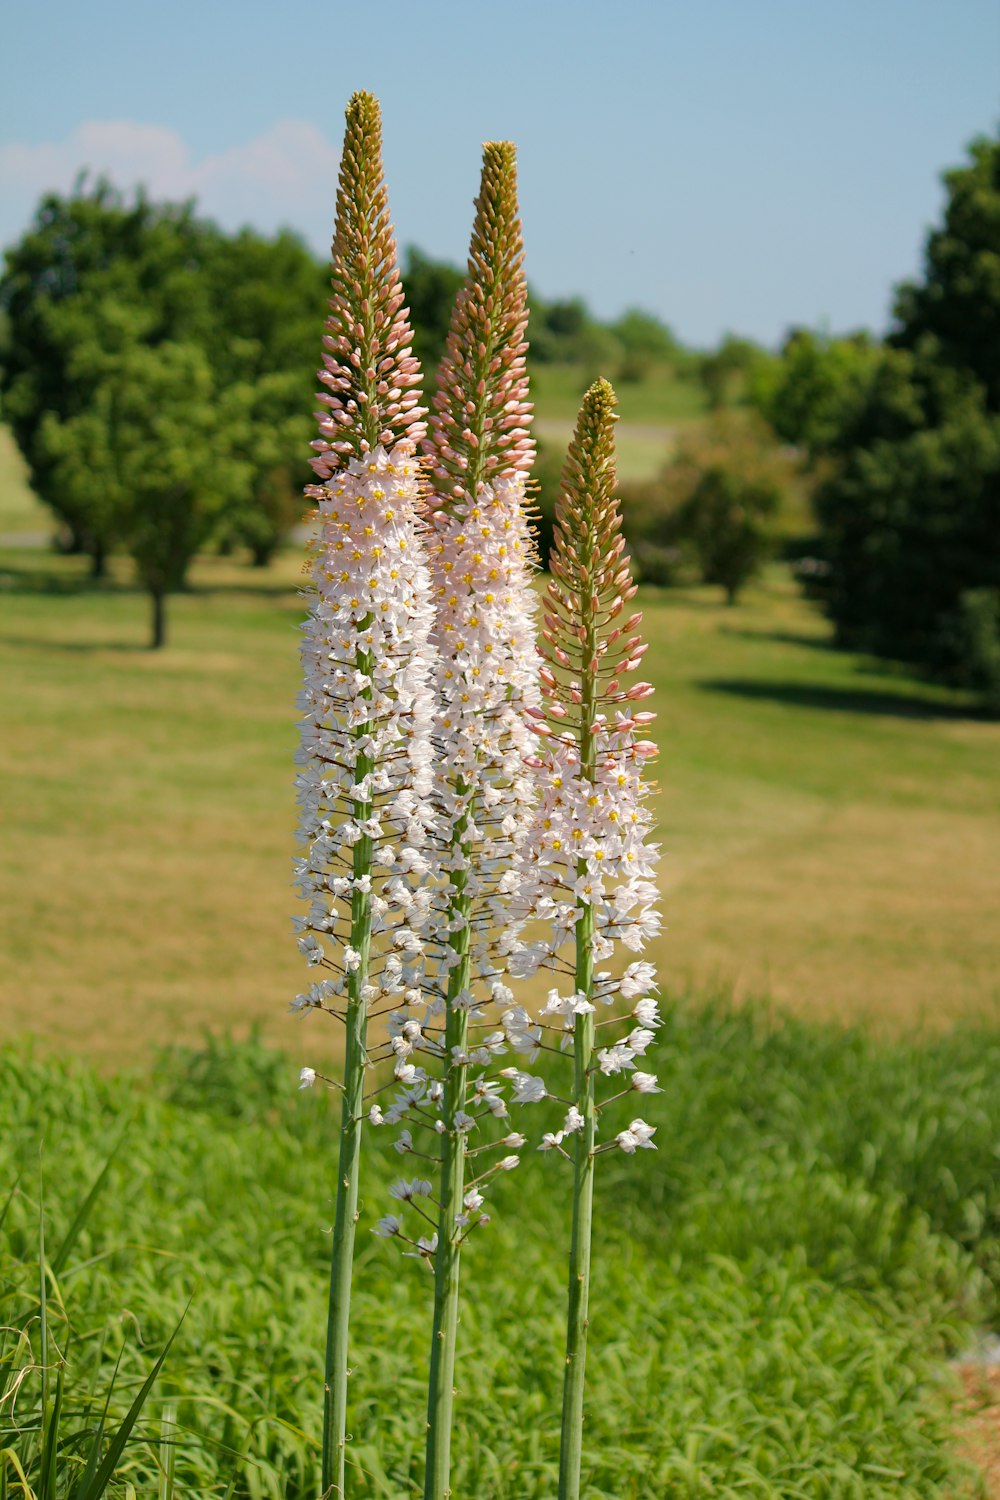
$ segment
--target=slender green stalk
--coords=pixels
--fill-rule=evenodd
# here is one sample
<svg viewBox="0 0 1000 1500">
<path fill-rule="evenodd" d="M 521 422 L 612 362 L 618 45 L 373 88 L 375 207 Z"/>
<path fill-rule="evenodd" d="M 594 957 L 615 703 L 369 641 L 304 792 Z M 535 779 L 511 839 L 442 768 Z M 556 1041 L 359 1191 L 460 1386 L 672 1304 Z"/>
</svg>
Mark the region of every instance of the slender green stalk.
<svg viewBox="0 0 1000 1500">
<path fill-rule="evenodd" d="M 437 611 L 435 638 L 440 654 L 439 706 L 442 752 L 439 774 L 444 804 L 459 801 L 449 839 L 452 852 L 461 851 L 463 868 L 452 870 L 447 898 L 449 944 L 452 959 L 447 988 L 437 1246 L 427 1425 L 425 1500 L 443 1500 L 450 1495 L 450 1456 L 463 1228 L 456 1221 L 464 1211 L 466 1131 L 455 1123 L 467 1103 L 467 1066 L 453 1059 L 465 1056 L 469 1022 L 466 1000 L 473 973 L 473 923 L 486 913 L 482 888 L 490 883 L 497 858 L 497 825 L 509 807 L 499 812 L 481 796 L 485 786 L 499 786 L 505 799 L 507 780 L 496 744 L 509 745 L 511 729 L 503 714 L 524 734 L 519 708 L 524 689 L 518 670 L 516 634 L 503 614 L 516 588 L 526 596 L 517 614 L 530 622 L 530 587 L 524 560 L 530 548 L 526 524 L 520 518 L 520 477 L 532 460 L 524 336 L 527 312 L 514 147 L 505 141 L 485 144 L 482 176 L 471 240 L 467 278 L 457 297 L 435 394 L 432 438 L 425 445 L 442 514 L 437 553 L 431 552 Z M 525 675 L 534 683 L 534 645 L 530 623 L 525 631 L 530 663 Z M 484 696 L 480 665 L 474 664 L 478 651 L 489 666 L 490 684 Z M 503 486 L 509 511 L 498 514 L 495 486 Z M 475 862 L 475 899 L 469 888 L 468 861 Z M 495 744 L 481 751 L 487 729 Z M 466 838 L 472 823 L 479 829 L 478 839 Z"/>
<path fill-rule="evenodd" d="M 367 984 L 370 962 L 372 914 L 370 888 L 362 891 L 356 884 L 352 892 L 351 945 L 359 957 L 358 967 L 350 977 L 348 987 L 343 1095 L 335 1219 L 332 1244 L 324 1394 L 322 1474 L 323 1496 L 344 1497 L 346 1475 L 346 1420 L 351 1286 L 358 1206 L 364 1084 L 366 1067 L 367 1003 L 362 992 Z M 353 870 L 355 878 L 371 874 L 373 847 L 371 837 L 363 836 L 353 848 Z M 353 802 L 354 818 L 360 821 L 371 817 L 371 802 Z M 372 758 L 360 754 L 356 765 L 359 780 L 372 772 Z M 367 675 L 373 666 L 369 654 L 358 652 L 357 669 Z M 355 732 L 358 739 L 371 731 L 368 721 Z"/>
<path fill-rule="evenodd" d="M 614 392 L 601 380 L 586 392 L 563 471 L 544 615 L 541 679 L 548 706 L 540 715 L 542 743 L 558 745 L 558 758 L 544 749 L 533 763 L 540 773 L 535 838 L 547 857 L 524 860 L 521 900 L 530 918 L 532 902 L 572 893 L 576 921 L 554 923 L 552 955 L 572 940 L 575 946 L 573 1014 L 574 1093 L 563 1129 L 546 1137 L 542 1149 L 558 1148 L 569 1133 L 574 1135 L 573 1198 L 558 1500 L 580 1500 L 595 1164 L 597 1120 L 601 1107 L 595 1087 L 598 1074 L 631 1070 L 653 1040 L 653 1031 L 639 1026 L 625 1039 L 595 1051 L 595 1005 L 627 990 L 610 972 L 595 975 L 595 955 L 606 958 L 620 939 L 635 949 L 655 927 L 651 858 L 640 837 L 650 819 L 641 809 L 642 786 L 638 768 L 655 747 L 635 738 L 652 716 L 633 707 L 652 691 L 647 682 L 625 687 L 622 679 L 637 668 L 645 647 L 632 632 L 641 617 L 634 615 L 613 626 L 635 591 L 624 552 L 620 510 L 615 499 Z M 630 1153 L 650 1147 L 654 1128 L 637 1118 L 611 1144 Z M 655 1092 L 655 1077 L 635 1069 L 625 1091 Z M 639 978 L 650 965 L 626 971 L 632 995 Z M 659 1025 L 644 999 L 644 1015 Z"/>
<path fill-rule="evenodd" d="M 468 1069 L 460 1064 L 449 1069 L 445 1078 L 442 1116 L 445 1129 L 442 1136 L 438 1241 L 435 1257 L 435 1287 L 428 1399 L 425 1500 L 442 1500 L 450 1494 L 450 1458 L 460 1282 L 461 1233 L 455 1222 L 463 1207 L 466 1144 L 465 1133 L 457 1128 L 455 1114 L 464 1109 Z M 464 1054 L 468 1032 L 468 1011 L 450 1003 L 469 984 L 471 964 L 469 914 L 471 902 L 461 891 L 466 879 L 459 874 L 451 911 L 465 919 L 453 943 L 461 958 L 451 974 L 445 1036 L 446 1055 L 451 1059 L 454 1047 Z"/>
<path fill-rule="evenodd" d="M 332 1238 L 321 1460 L 323 1500 L 343 1500 L 345 1493 L 349 1327 L 353 1260 L 358 1210 L 373 914 L 374 839 L 368 830 L 380 811 L 370 785 L 376 757 L 369 747 L 385 731 L 386 715 L 374 709 L 357 725 L 358 700 L 373 700 L 372 675 L 396 659 L 411 668 L 425 646 L 430 610 L 419 602 L 429 590 L 416 523 L 415 448 L 426 430 L 419 401 L 420 377 L 402 292 L 383 176 L 380 108 L 372 95 L 359 91 L 348 103 L 331 262 L 331 288 L 318 401 L 319 432 L 311 465 L 322 482 L 306 491 L 319 502 L 321 522 L 312 580 L 320 596 L 304 645 L 307 708 L 302 833 L 313 858 L 305 877 L 323 935 L 330 932 L 331 877 L 342 876 L 346 847 L 331 855 L 331 831 L 349 809 L 352 876 L 349 935 L 341 933 L 346 973 L 346 1036 L 335 1218 Z M 411 537 L 391 540 L 407 552 L 386 579 L 377 565 L 387 543 L 382 528 L 408 513 Z M 411 700 L 399 738 L 424 736 L 431 714 L 429 694 L 419 716 Z M 341 653 L 353 658 L 357 688 L 341 683 L 329 666 Z M 326 773 L 347 761 L 354 780 L 331 798 Z M 394 757 L 392 775 L 404 783 L 416 763 L 409 749 Z M 312 939 L 305 939 L 311 962 L 324 961 L 324 949 Z M 322 986 L 302 1003 L 329 1009 Z M 387 509 L 383 484 L 391 472 L 396 489 Z M 349 620 L 343 616 L 344 600 L 352 595 Z"/>
<path fill-rule="evenodd" d="M 595 1093 L 592 1061 L 595 1038 L 593 1012 L 576 1017 L 574 1027 L 574 1102 L 584 1121 L 575 1141 L 571 1245 L 569 1271 L 567 1329 L 560 1453 L 559 1500 L 579 1500 L 590 1278 L 595 1160 Z M 582 626 L 585 633 L 579 726 L 580 773 L 585 780 L 595 781 L 595 744 L 592 729 L 596 699 L 597 623 L 592 596 L 581 598 Z M 590 901 L 580 901 L 576 931 L 575 990 L 591 1000 L 593 993 L 594 969 L 594 912 Z M 592 527 L 581 536 L 583 574 L 590 571 L 594 538 Z M 577 865 L 580 878 L 586 874 L 586 860 Z"/>
</svg>

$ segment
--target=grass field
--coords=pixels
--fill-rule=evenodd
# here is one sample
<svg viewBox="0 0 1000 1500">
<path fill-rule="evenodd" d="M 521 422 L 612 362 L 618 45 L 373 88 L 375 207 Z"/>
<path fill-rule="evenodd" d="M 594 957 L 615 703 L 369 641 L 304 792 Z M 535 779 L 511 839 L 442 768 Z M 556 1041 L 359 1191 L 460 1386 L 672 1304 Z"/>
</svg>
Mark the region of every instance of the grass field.
<svg viewBox="0 0 1000 1500">
<path fill-rule="evenodd" d="M 758 1014 L 671 1006 L 657 1051 L 663 1094 L 648 1101 L 661 1149 L 638 1160 L 600 1159 L 584 1469 L 587 1500 L 945 1500 L 982 1493 L 957 1459 L 952 1410 L 958 1382 L 945 1364 L 993 1313 L 1000 1260 L 1000 1189 L 995 1156 L 1000 1097 L 1000 1040 L 962 1026 L 932 1044 L 884 1043 L 810 1021 L 771 1026 Z M 37 1311 L 38 1178 L 45 1174 L 46 1240 L 52 1257 L 113 1145 L 122 1143 L 83 1235 L 50 1289 L 50 1322 L 60 1351 L 74 1328 L 62 1422 L 79 1430 L 89 1392 L 102 1399 L 120 1348 L 124 1352 L 116 1408 L 122 1412 L 191 1299 L 188 1313 L 125 1462 L 137 1495 L 314 1500 L 334 1127 L 330 1097 L 295 1094 L 292 1062 L 250 1045 L 161 1058 L 151 1079 L 111 1078 L 0 1050 L 0 1181 L 22 1180 L 0 1239 L 0 1323 L 11 1326 Z M 555 1486 L 568 1203 L 565 1163 L 530 1151 L 515 1178 L 498 1185 L 495 1223 L 470 1242 L 464 1266 L 453 1493 L 474 1500 L 551 1500 Z M 366 1133 L 349 1420 L 352 1495 L 393 1500 L 420 1494 L 430 1286 L 426 1271 L 369 1233 L 401 1168 L 384 1131 Z M 14 1425 L 0 1401 L 0 1443 L 30 1460 L 39 1391 L 37 1325 L 29 1320 L 27 1347 L 0 1346 L 0 1385 L 22 1377 Z M 175 1456 L 174 1490 L 159 1485 L 160 1437 Z"/>
<path fill-rule="evenodd" d="M 697 381 L 662 373 L 640 383 L 622 383 L 617 387 L 619 420 L 616 430 L 616 447 L 619 472 L 625 480 L 647 480 L 659 472 L 667 461 L 678 429 L 706 415 L 706 398 Z M 583 391 L 592 377 L 578 366 L 536 365 L 532 370 L 532 394 L 538 409 L 535 430 L 542 443 L 560 453 L 568 446 Z"/>
<path fill-rule="evenodd" d="M 3 1033 L 34 1032 L 50 1047 L 79 1047 L 111 1060 L 148 1055 L 152 1046 L 210 1025 L 243 1027 L 260 1020 L 270 1038 L 292 1045 L 295 1031 L 283 1010 L 303 976 L 289 933 L 292 840 L 299 557 L 288 552 L 264 575 L 231 560 L 203 559 L 194 570 L 192 591 L 171 601 L 173 642 L 159 655 L 145 651 L 147 601 L 127 585 L 122 561 L 108 587 L 91 589 L 81 560 L 16 547 L 0 555 L 0 669 L 5 687 L 0 769 L 6 805 L 0 897 L 9 936 L 0 992 Z M 828 648 L 826 626 L 779 569 L 733 611 L 711 590 L 649 592 L 643 597 L 659 716 L 659 799 L 667 930 L 655 953 L 669 986 L 767 995 L 798 1013 L 870 1022 L 897 1030 L 940 1025 L 959 1015 L 996 1020 L 1000 1001 L 1000 725 L 973 718 L 959 698 Z"/>
</svg>

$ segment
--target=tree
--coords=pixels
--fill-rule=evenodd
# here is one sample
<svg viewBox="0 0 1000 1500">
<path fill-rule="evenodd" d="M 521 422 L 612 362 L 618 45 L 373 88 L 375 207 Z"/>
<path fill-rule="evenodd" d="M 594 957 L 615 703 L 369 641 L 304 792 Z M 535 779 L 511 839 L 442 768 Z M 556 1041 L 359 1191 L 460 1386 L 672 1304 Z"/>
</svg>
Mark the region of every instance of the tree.
<svg viewBox="0 0 1000 1500">
<path fill-rule="evenodd" d="M 92 388 L 88 404 L 62 423 L 52 415 L 42 423 L 40 449 L 58 487 L 76 500 L 96 492 L 114 517 L 116 528 L 134 560 L 140 580 L 151 596 L 153 649 L 164 646 L 166 638 L 166 598 L 184 585 L 189 563 L 210 536 L 227 507 L 239 502 L 251 481 L 252 467 L 238 456 L 250 446 L 238 390 L 220 393 L 206 356 L 197 345 L 165 342 L 156 348 L 133 344 L 111 360 Z"/>
<path fill-rule="evenodd" d="M 232 386 L 230 401 L 239 408 L 244 445 L 238 455 L 251 476 L 247 488 L 225 513 L 226 537 L 249 548 L 254 566 L 265 568 L 294 525 L 301 520 L 305 509 L 303 471 L 311 430 L 308 414 L 303 405 L 301 383 L 298 373 L 282 372 L 264 375 L 254 383 Z"/>
<path fill-rule="evenodd" d="M 426 372 L 433 372 L 443 356 L 454 300 L 464 281 L 464 273 L 449 263 L 432 259 L 415 246 L 407 248 L 402 276 L 403 286 L 412 321 L 414 351 Z"/>
<path fill-rule="evenodd" d="M 839 448 L 856 420 L 882 355 L 879 346 L 864 332 L 837 338 L 807 329 L 794 329 L 789 333 L 778 358 L 763 359 L 752 369 L 748 389 L 749 400 L 782 439 L 803 449 L 811 462 Z"/>
<path fill-rule="evenodd" d="M 749 419 L 742 414 L 718 415 L 705 430 L 684 438 L 663 477 L 667 523 L 673 537 L 686 538 L 694 548 L 703 581 L 723 586 L 728 604 L 734 605 L 746 584 L 755 577 L 775 548 L 777 522 L 791 479 L 791 466 L 760 419 Z"/>
<path fill-rule="evenodd" d="M 885 351 L 879 372 L 853 422 L 841 460 L 815 496 L 824 554 L 830 568 L 826 605 L 842 644 L 924 667 L 960 679 L 965 671 L 957 655 L 955 621 L 963 610 L 962 598 L 970 591 L 1000 587 L 1000 420 L 986 411 L 982 389 L 958 373 L 903 351 Z"/>
<path fill-rule="evenodd" d="M 617 338 L 624 352 L 618 378 L 627 381 L 640 381 L 649 377 L 656 365 L 672 365 L 683 359 L 684 353 L 671 330 L 655 316 L 638 308 L 630 308 L 616 321 L 610 325 L 609 331 Z"/>
<path fill-rule="evenodd" d="M 725 335 L 717 349 L 702 357 L 698 367 L 698 374 L 706 393 L 711 411 L 718 411 L 732 401 L 741 382 L 745 381 L 764 352 L 755 342 L 730 334 Z"/>
<path fill-rule="evenodd" d="M 894 345 L 915 350 L 926 339 L 934 340 L 941 360 L 970 374 L 985 389 L 987 410 L 1000 412 L 1000 134 L 974 140 L 969 149 L 969 163 L 943 174 L 947 197 L 942 226 L 932 231 L 926 242 L 924 278 L 920 283 L 903 283 L 897 291 Z"/>
<path fill-rule="evenodd" d="M 974 141 L 968 164 L 945 175 L 948 194 L 943 223 L 927 239 L 924 280 L 900 286 L 896 303 L 897 325 L 887 347 L 830 345 L 823 351 L 800 336 L 788 364 L 784 393 L 771 393 L 775 420 L 787 429 L 796 421 L 812 448 L 826 453 L 828 471 L 815 496 L 822 551 L 830 570 L 825 586 L 826 604 L 841 643 L 914 665 L 946 680 L 973 687 L 995 701 L 1000 517 L 1000 139 Z"/>
<path fill-rule="evenodd" d="M 153 204 L 140 193 L 130 202 L 103 180 L 88 188 L 82 179 L 69 197 L 46 195 L 27 234 L 9 251 L 0 289 L 0 308 L 6 313 L 7 329 L 0 371 L 4 415 L 28 464 L 32 486 L 68 529 L 75 548 L 89 551 L 99 574 L 107 551 L 119 539 L 112 529 L 117 510 L 92 485 L 66 484 L 51 441 L 51 432 L 89 408 L 95 376 L 125 345 L 155 349 L 168 342 L 201 348 L 219 393 L 238 383 L 253 385 L 273 374 L 295 372 L 303 404 L 309 396 L 309 369 L 319 362 L 314 329 L 323 305 L 323 271 L 299 240 L 285 231 L 270 241 L 247 229 L 229 237 L 211 222 L 197 218 L 193 204 Z M 256 488 L 260 493 L 276 467 L 270 438 L 246 456 L 252 465 L 260 457 Z M 289 445 L 280 458 L 298 485 L 308 476 L 304 448 Z"/>
</svg>

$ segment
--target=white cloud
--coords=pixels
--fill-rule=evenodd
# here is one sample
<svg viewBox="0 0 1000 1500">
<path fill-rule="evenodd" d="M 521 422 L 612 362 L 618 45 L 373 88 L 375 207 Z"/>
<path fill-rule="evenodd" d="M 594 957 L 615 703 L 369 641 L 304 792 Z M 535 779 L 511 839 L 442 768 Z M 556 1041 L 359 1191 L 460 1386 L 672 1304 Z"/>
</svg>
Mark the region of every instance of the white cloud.
<svg viewBox="0 0 1000 1500">
<path fill-rule="evenodd" d="M 16 144 L 0 147 L 0 243 L 11 243 L 26 229 L 39 196 L 46 191 L 68 191 L 81 170 L 105 175 L 119 188 L 130 189 L 142 184 L 153 199 L 181 200 L 196 196 L 201 211 L 232 229 L 247 223 L 267 232 L 285 224 L 302 232 L 317 248 L 327 245 L 333 220 L 339 151 L 315 125 L 301 119 L 281 120 L 253 139 L 196 161 L 181 136 L 173 129 L 129 120 L 84 122 L 62 141 L 29 146 Z"/>
</svg>

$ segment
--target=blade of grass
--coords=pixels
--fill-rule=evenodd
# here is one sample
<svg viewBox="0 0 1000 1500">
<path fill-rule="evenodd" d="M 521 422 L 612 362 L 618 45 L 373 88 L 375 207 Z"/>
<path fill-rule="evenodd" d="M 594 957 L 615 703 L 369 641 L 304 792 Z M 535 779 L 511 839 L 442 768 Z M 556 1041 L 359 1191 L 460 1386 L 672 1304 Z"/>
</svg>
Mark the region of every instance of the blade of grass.
<svg viewBox="0 0 1000 1500">
<path fill-rule="evenodd" d="M 2 1230 L 5 1221 L 11 1204 L 19 1187 L 20 1178 L 16 1178 L 4 1203 L 2 1211 L 0 1211 L 0 1230 Z M 2 1500 L 2 1492 L 0 1492 L 0 1500 Z"/>
<path fill-rule="evenodd" d="M 60 1362 L 57 1378 L 56 1391 L 51 1413 L 47 1417 L 42 1438 L 42 1448 L 39 1478 L 39 1500 L 56 1500 L 57 1461 L 60 1427 L 60 1421 L 64 1392 L 64 1364 Z"/>
<path fill-rule="evenodd" d="M 186 1309 L 151 1370 L 109 1446 L 107 1454 L 87 1489 L 78 1494 L 75 1500 L 96 1500 L 104 1494 L 134 1426 L 186 1315 Z"/>
<path fill-rule="evenodd" d="M 73 1493 L 73 1500 L 81 1500 L 88 1492 L 94 1480 L 99 1466 L 102 1443 L 111 1399 L 118 1374 L 125 1346 L 123 1345 L 119 1353 L 105 1400 L 104 1408 L 88 1456 L 86 1465 Z"/>
<path fill-rule="evenodd" d="M 177 1406 L 172 1401 L 164 1406 L 161 1419 L 160 1460 L 158 1500 L 173 1500 L 176 1457 Z"/>
<path fill-rule="evenodd" d="M 95 1202 L 104 1186 L 112 1165 L 128 1134 L 127 1128 L 115 1144 L 72 1221 L 60 1246 L 51 1262 L 51 1269 L 54 1275 L 58 1277 L 64 1268 L 79 1236 L 85 1226 Z"/>
</svg>

